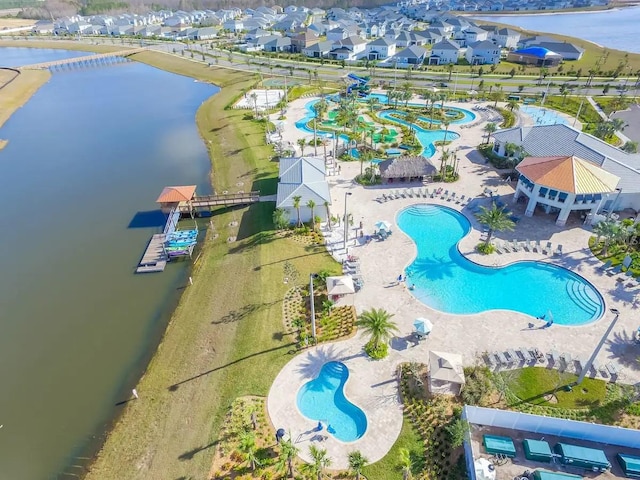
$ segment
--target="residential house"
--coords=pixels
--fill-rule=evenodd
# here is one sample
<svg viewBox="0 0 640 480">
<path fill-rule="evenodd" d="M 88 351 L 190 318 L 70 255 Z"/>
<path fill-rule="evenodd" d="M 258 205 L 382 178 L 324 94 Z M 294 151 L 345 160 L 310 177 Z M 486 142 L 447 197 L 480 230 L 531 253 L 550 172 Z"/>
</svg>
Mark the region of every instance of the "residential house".
<svg viewBox="0 0 640 480">
<path fill-rule="evenodd" d="M 365 52 L 367 43 L 367 42 L 355 34 L 349 37 L 339 41 L 334 42 L 332 51 L 330 53 L 330 57 L 339 60 L 354 60 L 359 57 Z"/>
<path fill-rule="evenodd" d="M 512 49 L 517 48 L 520 37 L 520 33 L 514 30 L 507 28 L 501 28 L 496 30 L 490 37 L 496 44 L 503 48 Z"/>
<path fill-rule="evenodd" d="M 291 38 L 291 51 L 295 53 L 301 53 L 303 49 L 313 44 L 318 42 L 318 35 L 308 28 L 306 31 L 295 36 Z"/>
<path fill-rule="evenodd" d="M 419 46 L 425 45 L 427 43 L 427 39 L 419 32 L 415 32 L 413 31 L 409 32 L 403 31 L 395 39 L 397 49 L 398 48 L 403 48 L 416 45 Z"/>
<path fill-rule="evenodd" d="M 333 46 L 333 42 L 326 40 L 324 40 L 308 46 L 302 49 L 302 54 L 308 57 L 315 58 L 327 58 Z"/>
<path fill-rule="evenodd" d="M 357 25 L 352 25 L 344 27 L 340 27 L 329 30 L 326 34 L 327 40 L 330 40 L 336 42 L 358 34 L 358 29 Z"/>
<path fill-rule="evenodd" d="M 451 36 L 453 34 L 454 28 L 453 26 L 443 20 L 437 19 L 428 24 L 430 29 L 435 28 L 441 29 L 447 36 Z"/>
<path fill-rule="evenodd" d="M 312 220 L 312 216 L 317 216 L 326 221 L 327 210 L 324 206 L 325 202 L 332 203 L 328 184 L 326 180 L 326 172 L 324 159 L 316 157 L 295 157 L 293 158 L 281 158 L 279 164 L 279 180 L 277 189 L 276 208 L 283 208 L 287 213 L 292 224 L 298 221 L 298 212 L 302 222 L 308 222 Z M 299 211 L 294 206 L 294 197 L 299 197 Z M 313 211 L 307 206 L 311 199 L 315 204 Z"/>
<path fill-rule="evenodd" d="M 272 33 L 267 31 L 260 28 L 250 30 L 245 34 L 244 39 L 248 42 L 252 42 L 259 38 L 267 36 L 272 35 Z"/>
<path fill-rule="evenodd" d="M 456 64 L 461 54 L 461 48 L 457 43 L 451 40 L 445 39 L 433 45 L 429 61 L 429 65 L 439 65 Z"/>
<path fill-rule="evenodd" d="M 416 31 L 415 33 L 420 35 L 425 41 L 424 45 L 433 45 L 443 40 L 443 35 L 436 30 L 427 30 L 423 31 Z"/>
<path fill-rule="evenodd" d="M 278 36 L 274 35 L 268 41 L 263 44 L 263 50 L 267 52 L 289 52 L 291 49 L 291 38 L 287 37 Z"/>
<path fill-rule="evenodd" d="M 489 36 L 489 32 L 483 29 L 478 27 L 472 26 L 463 31 L 466 45 L 481 41 L 488 40 Z"/>
<path fill-rule="evenodd" d="M 382 37 L 368 43 L 366 47 L 366 57 L 370 60 L 383 60 L 392 57 L 396 52 L 396 44 L 394 40 L 390 40 L 386 38 Z"/>
<path fill-rule="evenodd" d="M 465 55 L 466 60 L 472 65 L 494 64 L 498 64 L 500 60 L 501 48 L 492 42 L 487 40 L 484 40 L 468 45 Z"/>
<path fill-rule="evenodd" d="M 201 27 L 203 28 L 189 29 L 187 35 L 189 39 L 194 40 L 209 40 L 218 37 L 218 30 L 212 27 Z"/>
<path fill-rule="evenodd" d="M 427 57 L 427 50 L 423 47 L 415 45 L 407 47 L 397 53 L 392 57 L 391 62 L 397 62 L 398 64 L 403 66 L 408 65 L 422 65 Z"/>
<path fill-rule="evenodd" d="M 232 19 L 233 20 L 228 20 L 223 23 L 223 28 L 233 33 L 237 33 L 242 32 L 245 28 L 244 29 L 244 24 L 242 20 L 238 20 Z"/>
</svg>

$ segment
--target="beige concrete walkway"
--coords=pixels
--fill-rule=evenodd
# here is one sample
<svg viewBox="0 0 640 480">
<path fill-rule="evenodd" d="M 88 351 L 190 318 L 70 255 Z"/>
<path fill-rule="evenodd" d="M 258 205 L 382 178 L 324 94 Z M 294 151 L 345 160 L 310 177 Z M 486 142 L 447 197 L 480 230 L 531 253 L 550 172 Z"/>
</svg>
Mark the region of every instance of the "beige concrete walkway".
<svg viewBox="0 0 640 480">
<path fill-rule="evenodd" d="M 379 363 L 368 360 L 361 351 L 366 339 L 358 335 L 348 340 L 311 349 L 294 358 L 277 377 L 269 394 L 268 409 L 274 425 L 291 431 L 301 450 L 301 458 L 309 460 L 307 443 L 315 441 L 310 431 L 317 423 L 303 417 L 296 407 L 296 394 L 301 385 L 315 377 L 323 364 L 329 360 L 341 360 L 350 368 L 351 376 L 346 385 L 346 395 L 366 413 L 370 426 L 362 439 L 347 445 L 339 442 L 331 436 L 320 444 L 333 460 L 333 468 L 346 468 L 348 451 L 359 449 L 372 463 L 385 455 L 396 440 L 402 424 L 395 374 L 398 364 L 407 361 L 427 362 L 427 350 L 460 353 L 468 366 L 481 361 L 481 353 L 521 347 L 536 347 L 545 352 L 554 350 L 588 358 L 614 316 L 608 312 L 599 320 L 584 326 L 571 327 L 554 324 L 551 328 L 540 329 L 541 323 L 526 315 L 511 311 L 494 311 L 473 315 L 452 315 L 433 310 L 415 299 L 403 285 L 396 285 L 395 279 L 412 261 L 416 252 L 415 243 L 394 225 L 396 216 L 401 209 L 416 203 L 444 204 L 465 214 L 475 228 L 460 243 L 460 250 L 472 260 L 486 265 L 499 266 L 520 260 L 540 260 L 560 265 L 580 274 L 595 285 L 605 299 L 607 309 L 615 307 L 621 311 L 620 319 L 597 359 L 602 364 L 614 362 L 621 373 L 616 381 L 635 384 L 640 381 L 639 347 L 632 342 L 632 335 L 640 323 L 637 313 L 639 286 L 629 288 L 597 270 L 601 263 L 591 254 L 586 244 L 592 232 L 576 217 L 571 216 L 565 228 L 555 226 L 555 216 L 537 212 L 530 218 L 524 217 L 523 205 L 509 205 L 521 219 L 514 232 L 498 234 L 498 238 L 548 242 L 564 245 L 563 257 L 553 257 L 529 251 L 481 256 L 473 251 L 481 236 L 475 217 L 466 209 L 441 199 L 405 198 L 379 203 L 375 199 L 385 193 L 409 187 L 422 188 L 423 184 L 396 184 L 367 188 L 354 184 L 352 180 L 361 170 L 358 162 L 341 163 L 341 174 L 330 178 L 333 213 L 343 216 L 345 193 L 352 193 L 348 198 L 348 213 L 352 214 L 355 227 L 362 221 L 365 234 L 372 234 L 376 221 L 385 220 L 393 223 L 395 233 L 386 241 L 361 245 L 355 238 L 356 228 L 350 227 L 349 254 L 359 256 L 365 286 L 355 297 L 355 305 L 358 312 L 374 307 L 389 310 L 401 333 L 393 340 L 390 356 Z M 453 184 L 429 184 L 430 189 L 441 187 L 469 197 L 477 197 L 488 206 L 490 201 L 481 194 L 488 187 L 495 190 L 505 203 L 511 203 L 514 190 L 482 158 L 474 148 L 483 141 L 483 123 L 471 128 L 449 127 L 462 135 L 448 148 L 459 151 L 461 179 Z M 427 341 L 415 346 L 411 339 L 412 324 L 415 317 L 427 317 L 434 323 L 434 329 Z M 344 256 L 341 226 L 331 233 L 328 246 L 337 258 Z M 440 154 L 436 153 L 434 162 L 438 167 Z M 461 108 L 470 108 L 470 104 L 460 104 Z"/>
</svg>

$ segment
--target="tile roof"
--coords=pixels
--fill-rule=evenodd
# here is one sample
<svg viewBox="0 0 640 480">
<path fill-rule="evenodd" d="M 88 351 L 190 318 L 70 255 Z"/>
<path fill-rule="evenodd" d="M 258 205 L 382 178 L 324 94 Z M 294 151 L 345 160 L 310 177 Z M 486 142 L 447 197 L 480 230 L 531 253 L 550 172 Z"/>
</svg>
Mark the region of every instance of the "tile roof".
<svg viewBox="0 0 640 480">
<path fill-rule="evenodd" d="M 191 200 L 195 193 L 196 185 L 191 185 L 189 186 L 171 186 L 165 187 L 161 193 L 155 203 L 172 203 L 186 201 Z"/>
<path fill-rule="evenodd" d="M 563 124 L 539 126 L 518 127 L 496 131 L 493 135 L 496 141 L 504 143 L 513 143 L 524 148 L 527 155 L 539 157 L 562 156 L 575 156 L 594 163 L 620 178 L 619 188 L 626 192 L 640 192 L 640 154 L 629 154 L 608 144 L 602 140 Z"/>
<path fill-rule="evenodd" d="M 590 162 L 574 156 L 555 156 L 551 157 L 527 157 L 515 168 L 534 183 L 553 189 L 578 194 L 605 193 L 614 191 L 619 182 L 620 178 Z"/>
</svg>

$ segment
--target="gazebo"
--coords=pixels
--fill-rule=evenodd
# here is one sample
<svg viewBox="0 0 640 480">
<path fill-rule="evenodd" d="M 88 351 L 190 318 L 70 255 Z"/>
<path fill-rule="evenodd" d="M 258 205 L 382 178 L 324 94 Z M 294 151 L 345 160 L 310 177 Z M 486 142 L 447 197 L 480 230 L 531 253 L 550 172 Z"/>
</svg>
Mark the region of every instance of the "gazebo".
<svg viewBox="0 0 640 480">
<path fill-rule="evenodd" d="M 410 181 L 412 179 L 421 179 L 432 176 L 438 171 L 429 159 L 423 156 L 401 156 L 383 161 L 378 164 L 381 176 L 386 182 L 393 182 L 394 179 L 406 179 Z"/>
<path fill-rule="evenodd" d="M 430 393 L 457 395 L 460 393 L 461 387 L 465 384 L 465 380 L 462 361 L 462 356 L 458 354 L 430 351 L 429 354 L 429 381 L 428 385 Z"/>
<path fill-rule="evenodd" d="M 347 275 L 342 276 L 328 277 L 326 279 L 327 290 L 327 294 L 332 300 L 336 300 L 345 295 L 355 293 L 355 288 L 352 277 Z"/>
<path fill-rule="evenodd" d="M 169 186 L 165 187 L 155 202 L 159 203 L 163 213 L 169 213 L 173 208 L 178 206 L 189 205 L 195 195 L 196 189 L 196 185 L 191 185 L 187 186 Z"/>
<path fill-rule="evenodd" d="M 574 156 L 554 156 L 552 157 L 527 157 L 515 168 L 520 174 L 514 197 L 514 202 L 524 195 L 528 200 L 525 215 L 529 217 L 533 215 L 537 205 L 542 204 L 547 213 L 559 211 L 556 222 L 557 226 L 564 226 L 571 212 L 579 210 L 589 210 L 591 214 L 596 214 L 604 203 L 615 193 L 620 178 L 610 173 L 591 162 Z"/>
</svg>

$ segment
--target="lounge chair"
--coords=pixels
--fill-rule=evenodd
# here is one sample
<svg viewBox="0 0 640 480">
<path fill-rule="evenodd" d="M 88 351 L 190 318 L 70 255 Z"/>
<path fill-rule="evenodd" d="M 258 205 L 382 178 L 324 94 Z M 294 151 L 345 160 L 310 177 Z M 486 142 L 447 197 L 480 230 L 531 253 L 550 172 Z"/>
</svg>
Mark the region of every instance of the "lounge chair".
<svg viewBox="0 0 640 480">
<path fill-rule="evenodd" d="M 488 366 L 492 368 L 492 367 L 496 366 L 496 363 L 494 355 L 490 354 L 486 354 L 484 357 L 486 362 Z"/>
<path fill-rule="evenodd" d="M 606 365 L 606 369 L 611 377 L 616 376 L 618 375 L 618 371 L 614 363 L 609 363 Z"/>
<path fill-rule="evenodd" d="M 424 198 L 428 198 L 430 195 L 429 189 L 427 188 L 425 188 L 423 192 L 423 196 Z"/>
<path fill-rule="evenodd" d="M 558 364 L 559 356 L 559 354 L 554 350 L 553 350 L 547 355 L 549 359 L 554 365 L 554 366 Z"/>
<path fill-rule="evenodd" d="M 455 201 L 456 199 L 456 193 L 454 192 L 452 192 L 450 196 L 447 199 L 447 201 Z"/>
<path fill-rule="evenodd" d="M 534 359 L 535 359 L 540 363 L 544 363 L 545 359 L 545 355 L 542 351 L 537 348 L 530 348 L 529 351 Z"/>
<path fill-rule="evenodd" d="M 521 246 L 518 241 L 514 239 L 512 242 L 512 245 L 514 252 L 518 252 L 521 250 Z"/>
<path fill-rule="evenodd" d="M 622 272 L 622 266 L 623 265 L 619 264 L 614 267 L 608 270 L 607 273 L 608 276 L 613 276 L 617 275 Z"/>
<path fill-rule="evenodd" d="M 598 361 L 596 360 L 594 360 L 591 365 L 591 369 L 594 373 L 594 376 L 598 376 L 597 375 L 600 370 L 600 365 Z"/>
<path fill-rule="evenodd" d="M 556 249 L 554 253 L 555 256 L 562 256 L 563 251 L 562 253 L 563 248 L 562 244 L 559 244 Z"/>
<path fill-rule="evenodd" d="M 444 199 L 448 197 L 449 193 L 448 189 L 443 191 L 441 191 L 440 196 L 441 199 Z"/>
<path fill-rule="evenodd" d="M 517 351 L 517 352 L 520 356 L 524 362 L 526 364 L 530 363 L 533 359 L 532 355 L 530 353 L 527 349 L 520 347 Z"/>
<path fill-rule="evenodd" d="M 568 369 L 572 362 L 572 358 L 570 354 L 568 353 L 563 353 L 560 355 L 560 359 L 565 363 L 565 368 Z"/>
<path fill-rule="evenodd" d="M 540 240 L 537 240 L 535 244 L 535 248 L 538 253 L 542 253 L 542 249 Z"/>
<path fill-rule="evenodd" d="M 503 246 L 500 241 L 496 240 L 493 243 L 493 244 L 495 248 L 496 252 L 501 254 L 505 253 L 503 249 Z"/>
<path fill-rule="evenodd" d="M 516 353 L 513 349 L 508 349 L 505 353 L 509 358 L 512 364 L 513 363 L 518 364 L 520 359 L 519 358 Z"/>
<path fill-rule="evenodd" d="M 495 355 L 498 359 L 500 364 L 504 365 L 508 365 L 511 363 L 504 354 L 503 352 L 499 352 L 495 353 Z"/>
<path fill-rule="evenodd" d="M 525 239 L 524 247 L 527 251 L 531 252 L 533 251 L 533 247 L 532 243 L 528 238 L 526 241 Z"/>
<path fill-rule="evenodd" d="M 606 262 L 599 267 L 599 270 L 603 270 L 602 271 L 606 270 L 610 268 L 612 264 L 612 262 L 611 260 L 607 260 Z"/>
<path fill-rule="evenodd" d="M 552 251 L 552 244 L 549 240 L 544 248 L 542 252 L 543 253 L 546 255 L 551 253 Z"/>
<path fill-rule="evenodd" d="M 407 189 L 405 189 L 405 192 L 406 194 L 409 198 L 413 198 L 413 189 L 411 188 Z"/>
<path fill-rule="evenodd" d="M 462 205 L 460 206 L 465 206 L 466 202 L 466 197 L 463 193 L 459 198 L 458 200 L 458 204 Z"/>
</svg>

